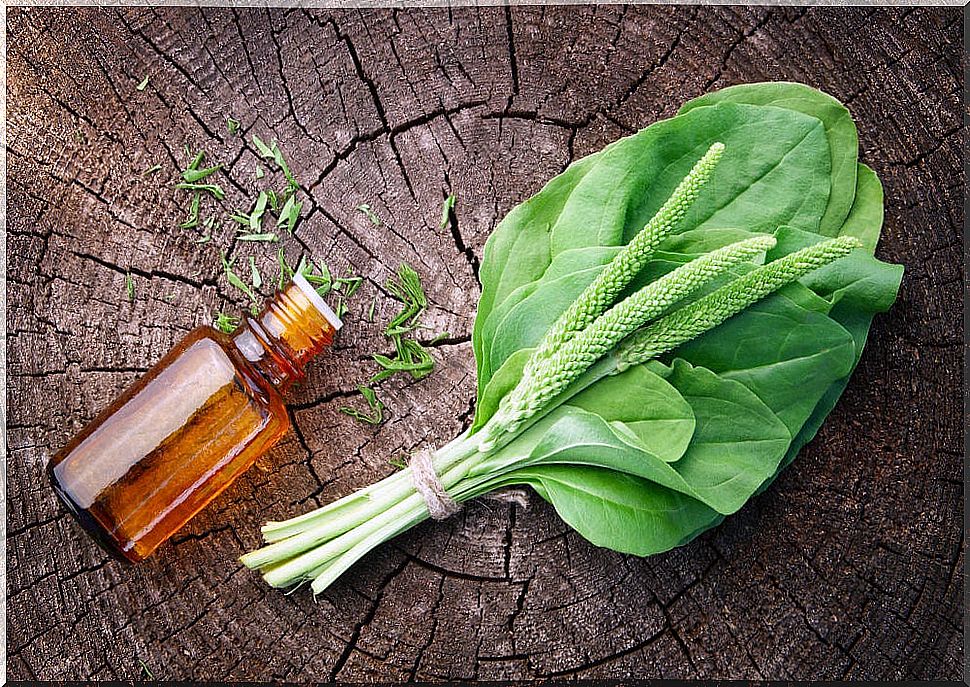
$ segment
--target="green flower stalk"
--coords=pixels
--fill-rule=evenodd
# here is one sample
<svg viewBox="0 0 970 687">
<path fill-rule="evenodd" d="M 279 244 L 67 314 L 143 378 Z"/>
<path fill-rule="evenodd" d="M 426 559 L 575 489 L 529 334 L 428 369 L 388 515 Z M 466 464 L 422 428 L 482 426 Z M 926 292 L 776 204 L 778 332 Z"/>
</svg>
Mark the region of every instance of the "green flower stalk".
<svg viewBox="0 0 970 687">
<path fill-rule="evenodd" d="M 849 235 L 816 244 L 785 256 L 758 268 L 671 314 L 631 336 L 619 346 L 615 355 L 617 373 L 667 352 L 709 330 L 780 288 L 862 246 L 859 240 Z"/>
<path fill-rule="evenodd" d="M 670 307 L 724 273 L 731 267 L 767 251 L 777 243 L 773 236 L 759 236 L 732 244 L 692 260 L 644 287 L 595 319 L 588 327 L 563 344 L 549 357 L 538 362 L 530 375 L 526 376 L 503 400 L 498 412 L 482 432 L 481 451 L 489 451 L 502 433 L 512 433 L 629 334 L 663 313 Z"/>
<path fill-rule="evenodd" d="M 711 177 L 725 149 L 723 143 L 715 142 L 680 183 L 669 198 L 645 226 L 614 258 L 597 276 L 574 303 L 564 311 L 551 327 L 533 354 L 532 361 L 538 362 L 550 356 L 576 333 L 582 331 L 613 303 L 617 296 L 644 267 L 662 241 L 676 228 L 698 196 L 701 189 Z"/>
</svg>

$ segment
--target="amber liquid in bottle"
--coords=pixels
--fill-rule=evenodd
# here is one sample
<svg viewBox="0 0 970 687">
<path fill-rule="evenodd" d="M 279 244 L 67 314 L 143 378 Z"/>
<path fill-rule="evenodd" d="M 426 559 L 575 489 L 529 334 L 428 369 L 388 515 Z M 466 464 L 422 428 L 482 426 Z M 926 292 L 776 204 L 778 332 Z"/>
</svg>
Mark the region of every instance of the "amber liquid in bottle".
<svg viewBox="0 0 970 687">
<path fill-rule="evenodd" d="M 288 431 L 290 422 L 281 396 L 304 376 L 304 365 L 331 343 L 341 322 L 303 278 L 297 275 L 253 318 L 248 318 L 230 335 L 207 326 L 196 328 L 147 373 L 102 412 L 49 461 L 47 471 L 56 493 L 89 533 L 112 554 L 134 563 L 146 557 L 212 500 Z"/>
</svg>

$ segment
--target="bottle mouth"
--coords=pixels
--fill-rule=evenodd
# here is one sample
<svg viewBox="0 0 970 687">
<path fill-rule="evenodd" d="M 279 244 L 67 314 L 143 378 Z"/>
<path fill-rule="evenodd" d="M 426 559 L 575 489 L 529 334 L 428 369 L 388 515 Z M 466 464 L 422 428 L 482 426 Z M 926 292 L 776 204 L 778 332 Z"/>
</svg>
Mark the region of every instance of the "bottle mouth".
<svg viewBox="0 0 970 687">
<path fill-rule="evenodd" d="M 293 274 L 292 280 L 300 289 L 311 303 L 329 323 L 333 327 L 335 331 L 339 331 L 342 327 L 343 323 L 333 310 L 329 307 L 323 299 L 306 279 L 303 275 L 298 272 Z"/>
</svg>

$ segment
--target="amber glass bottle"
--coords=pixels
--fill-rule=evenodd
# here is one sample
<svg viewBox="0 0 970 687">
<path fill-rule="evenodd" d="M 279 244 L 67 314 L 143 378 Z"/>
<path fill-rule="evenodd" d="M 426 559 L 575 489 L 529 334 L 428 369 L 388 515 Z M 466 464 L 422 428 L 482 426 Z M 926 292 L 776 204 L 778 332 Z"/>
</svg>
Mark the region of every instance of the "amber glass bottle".
<svg viewBox="0 0 970 687">
<path fill-rule="evenodd" d="M 255 318 L 248 318 L 229 335 L 207 326 L 196 328 L 147 373 L 102 412 L 49 461 L 48 474 L 57 494 L 88 532 L 117 557 L 133 562 L 141 561 L 197 513 L 285 434 L 290 425 L 281 395 L 304 377 L 304 365 L 330 344 L 341 322 L 302 276 L 298 275 L 275 295 Z"/>
</svg>

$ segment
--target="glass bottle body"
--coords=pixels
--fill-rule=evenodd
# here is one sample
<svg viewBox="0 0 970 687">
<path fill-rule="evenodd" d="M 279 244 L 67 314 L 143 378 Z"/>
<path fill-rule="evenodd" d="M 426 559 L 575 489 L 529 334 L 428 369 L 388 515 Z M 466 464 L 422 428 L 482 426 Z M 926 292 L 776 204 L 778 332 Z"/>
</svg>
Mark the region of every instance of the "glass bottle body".
<svg viewBox="0 0 970 687">
<path fill-rule="evenodd" d="M 211 501 L 286 434 L 290 424 L 282 396 L 289 386 L 303 377 L 302 365 L 331 342 L 336 328 L 305 294 L 302 286 L 292 285 L 279 293 L 256 318 L 249 318 L 230 335 L 205 326 L 193 330 L 147 373 L 102 412 L 50 460 L 47 471 L 56 493 L 89 533 L 114 555 L 134 563 L 145 558 Z"/>
</svg>

